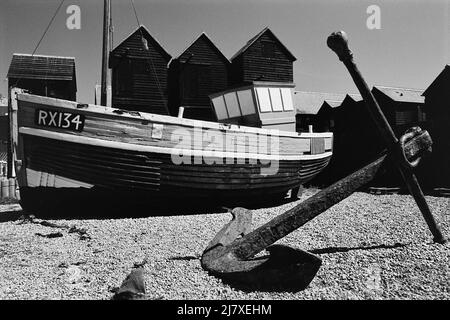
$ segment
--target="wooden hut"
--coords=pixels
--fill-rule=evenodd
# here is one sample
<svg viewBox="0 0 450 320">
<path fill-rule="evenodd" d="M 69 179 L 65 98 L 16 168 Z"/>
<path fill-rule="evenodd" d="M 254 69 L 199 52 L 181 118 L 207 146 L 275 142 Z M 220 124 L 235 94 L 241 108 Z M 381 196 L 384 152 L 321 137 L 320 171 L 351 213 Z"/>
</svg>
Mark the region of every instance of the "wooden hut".
<svg viewBox="0 0 450 320">
<path fill-rule="evenodd" d="M 427 111 L 424 105 L 423 89 L 400 88 L 396 87 L 374 86 L 372 92 L 388 121 L 391 125 L 395 133 L 399 136 L 405 133 L 407 129 L 413 126 L 419 126 L 424 129 L 428 129 L 427 115 Z"/>
<path fill-rule="evenodd" d="M 339 105 L 343 100 L 346 94 L 340 94 L 315 92 L 294 91 L 293 98 L 296 111 L 296 132 L 308 132 L 311 125 L 314 132 L 326 132 L 333 131 L 335 120 L 334 121 L 333 109 Z"/>
<path fill-rule="evenodd" d="M 408 129 L 414 126 L 418 126 L 429 131 L 429 115 L 424 103 L 423 90 L 418 89 L 378 86 L 373 86 L 372 92 L 397 137 L 401 137 Z M 386 162 L 383 169 L 383 173 L 378 175 L 372 185 L 387 187 L 399 187 L 406 188 L 403 180 L 396 166 L 391 162 Z M 427 155 L 423 157 L 419 167 L 414 170 L 423 188 L 427 190 L 430 186 L 431 181 L 428 173 L 431 169 L 431 156 Z"/>
<path fill-rule="evenodd" d="M 382 141 L 377 129 L 360 95 L 353 94 L 346 96 L 341 105 L 334 109 L 335 122 L 334 135 L 334 142 L 335 150 L 333 162 L 336 173 L 335 178 L 340 179 L 370 162 L 371 159 L 376 156 L 382 151 L 383 147 Z"/>
<path fill-rule="evenodd" d="M 14 53 L 10 64 L 7 76 L 9 90 L 14 87 L 21 88 L 33 94 L 74 101 L 76 101 L 76 97 L 77 87 L 76 82 L 75 59 L 72 57 L 66 57 L 42 55 L 19 54 Z M 12 177 L 14 174 L 12 163 L 12 152 L 10 142 L 8 137 L 7 152 L 8 177 Z M 8 121 L 8 131 L 9 129 L 9 119 Z"/>
<path fill-rule="evenodd" d="M 228 85 L 228 73 L 231 63 L 205 33 L 201 33 L 179 56 L 171 61 L 169 67 L 169 108 L 172 115 L 177 115 L 180 107 L 184 107 L 184 117 L 203 120 L 216 120 L 212 109 L 210 103 L 209 95 L 226 89 Z"/>
<path fill-rule="evenodd" d="M 274 34 L 270 29 L 266 27 L 260 32 L 246 43 L 231 59 L 232 64 L 231 69 L 231 83 L 234 85 L 240 85 L 255 81 L 284 82 L 293 83 L 293 63 L 297 59 Z"/>
<path fill-rule="evenodd" d="M 316 120 L 318 128 L 322 122 L 323 130 L 329 128 L 333 133 L 333 155 L 327 168 L 311 181 L 311 184 L 322 186 L 326 186 L 350 174 L 365 165 L 382 150 L 376 127 L 370 117 L 365 107 L 361 96 L 357 94 L 346 94 L 339 105 L 338 100 L 325 100 L 321 108 L 318 113 L 323 113 Z"/>
<path fill-rule="evenodd" d="M 76 83 L 75 60 L 73 57 L 64 57 L 40 55 L 18 54 L 14 54 L 7 75 L 9 88 L 16 87 L 22 88 L 33 94 L 63 99 L 75 101 L 77 89 Z"/>
<path fill-rule="evenodd" d="M 167 67 L 172 57 L 149 32 L 145 26 L 140 26 L 114 48 L 110 54 L 110 68 L 112 68 L 112 104 L 115 108 L 161 114 L 169 114 L 167 103 L 168 85 L 168 71 Z"/>
<path fill-rule="evenodd" d="M 450 132 L 449 128 L 450 120 L 450 65 L 446 65 L 442 71 L 423 93 L 425 100 L 425 108 L 429 111 L 430 131 L 433 142 L 433 150 L 431 155 L 432 169 L 431 174 L 432 184 L 435 189 L 441 187 L 450 188 Z"/>
</svg>

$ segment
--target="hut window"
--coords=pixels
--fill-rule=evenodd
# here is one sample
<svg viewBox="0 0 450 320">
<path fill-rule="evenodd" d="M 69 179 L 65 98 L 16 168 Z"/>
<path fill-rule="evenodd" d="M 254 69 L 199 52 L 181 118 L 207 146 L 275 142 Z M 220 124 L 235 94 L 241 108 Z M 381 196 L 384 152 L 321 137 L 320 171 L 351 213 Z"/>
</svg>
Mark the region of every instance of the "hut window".
<svg viewBox="0 0 450 320">
<path fill-rule="evenodd" d="M 114 90 L 116 95 L 121 96 L 132 96 L 133 78 L 132 79 L 133 72 L 133 68 L 131 60 L 127 59 L 121 61 L 115 71 L 115 81 L 114 85 L 115 89 Z"/>
<path fill-rule="evenodd" d="M 265 41 L 263 41 L 262 44 L 262 53 L 263 57 L 268 58 L 274 58 L 275 54 L 275 44 L 271 42 Z"/>
</svg>

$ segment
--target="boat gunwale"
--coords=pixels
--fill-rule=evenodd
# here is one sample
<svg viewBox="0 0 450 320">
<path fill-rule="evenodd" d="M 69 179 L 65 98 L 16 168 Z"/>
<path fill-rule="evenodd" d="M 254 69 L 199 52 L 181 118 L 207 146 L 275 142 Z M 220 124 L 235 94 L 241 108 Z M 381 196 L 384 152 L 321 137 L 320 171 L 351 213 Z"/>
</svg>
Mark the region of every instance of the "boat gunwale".
<svg viewBox="0 0 450 320">
<path fill-rule="evenodd" d="M 17 93 L 17 100 L 25 102 L 34 103 L 51 107 L 62 108 L 67 108 L 76 110 L 82 113 L 90 113 L 111 116 L 115 118 L 124 118 L 132 120 L 142 120 L 165 124 L 170 124 L 188 127 L 197 127 L 242 133 L 246 133 L 265 134 L 275 136 L 290 138 L 333 138 L 333 133 L 329 132 L 319 133 L 291 132 L 279 130 L 258 128 L 244 126 L 191 119 L 148 113 L 139 111 L 137 115 L 128 114 L 126 109 L 123 114 L 118 114 L 113 111 L 122 109 L 100 106 L 92 104 L 86 104 L 88 108 L 78 108 L 79 103 L 72 101 L 35 95 L 24 93 Z"/>
</svg>

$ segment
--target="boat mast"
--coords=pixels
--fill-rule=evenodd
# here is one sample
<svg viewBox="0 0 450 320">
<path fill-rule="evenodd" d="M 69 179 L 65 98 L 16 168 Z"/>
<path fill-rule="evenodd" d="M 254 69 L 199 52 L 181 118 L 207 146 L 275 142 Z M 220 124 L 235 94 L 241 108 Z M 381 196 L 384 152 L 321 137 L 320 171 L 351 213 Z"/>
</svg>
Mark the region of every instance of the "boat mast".
<svg viewBox="0 0 450 320">
<path fill-rule="evenodd" d="M 112 26 L 111 9 L 111 0 L 104 0 L 104 6 L 103 29 L 103 37 L 102 60 L 101 88 L 101 105 L 111 107 L 111 99 L 112 94 L 111 83 L 111 72 L 109 68 L 109 56 L 111 49 L 111 34 Z"/>
</svg>

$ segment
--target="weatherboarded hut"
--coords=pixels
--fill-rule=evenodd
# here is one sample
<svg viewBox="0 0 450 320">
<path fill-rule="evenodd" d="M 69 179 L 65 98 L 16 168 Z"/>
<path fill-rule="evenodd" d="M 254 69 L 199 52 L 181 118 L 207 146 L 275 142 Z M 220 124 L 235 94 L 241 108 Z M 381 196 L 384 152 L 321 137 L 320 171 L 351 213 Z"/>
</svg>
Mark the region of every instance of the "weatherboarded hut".
<svg viewBox="0 0 450 320">
<path fill-rule="evenodd" d="M 423 89 L 402 88 L 396 87 L 374 86 L 371 90 L 379 105 L 398 138 L 402 136 L 408 129 L 415 126 L 419 126 L 423 129 L 430 130 L 430 119 L 429 109 L 425 106 L 423 94 Z M 396 166 L 391 162 L 386 162 L 385 173 L 379 176 L 375 183 L 381 186 L 396 187 L 406 187 L 402 178 Z M 425 155 L 422 159 L 420 164 L 415 170 L 421 184 L 425 189 L 429 189 L 433 183 L 431 176 L 432 167 L 430 155 Z"/>
<path fill-rule="evenodd" d="M 129 36 L 113 49 L 110 55 L 110 68 L 112 68 L 112 103 L 113 107 L 128 110 L 140 111 L 161 114 L 169 114 L 167 103 L 168 87 L 168 71 L 167 66 L 172 57 L 151 34 L 145 26 L 141 26 L 134 31 Z"/>
<path fill-rule="evenodd" d="M 311 125 L 314 132 L 332 132 L 335 124 L 333 109 L 342 102 L 345 97 L 345 94 L 340 94 L 316 92 L 294 91 L 293 98 L 296 111 L 296 132 L 308 132 Z"/>
<path fill-rule="evenodd" d="M 279 39 L 274 34 L 270 29 L 266 27 L 259 33 L 247 42 L 231 59 L 232 64 L 231 81 L 232 85 L 238 85 L 255 81 L 284 82 L 293 83 L 293 62 L 297 60 L 295 57 Z"/>
<path fill-rule="evenodd" d="M 9 91 L 12 88 L 21 88 L 32 94 L 74 101 L 76 101 L 76 97 L 77 87 L 76 82 L 75 59 L 72 57 L 66 57 L 42 55 L 19 54 L 15 53 L 12 58 L 7 75 Z M 8 137 L 7 148 L 7 156 L 8 176 L 13 175 L 11 145 Z M 9 129 L 9 119 L 8 121 L 8 131 Z"/>
<path fill-rule="evenodd" d="M 75 59 L 72 57 L 65 57 L 41 55 L 19 54 L 15 53 L 13 56 L 7 75 L 9 88 L 16 87 L 24 89 L 33 94 L 75 101 L 77 91 L 75 65 Z"/>
<path fill-rule="evenodd" d="M 430 126 L 430 130 L 433 141 L 433 151 L 431 155 L 432 161 L 432 173 L 433 187 L 437 188 L 441 187 L 450 188 L 450 101 L 450 65 L 446 65 L 442 71 L 424 92 L 423 95 L 425 99 L 425 107 L 429 112 Z"/>
<path fill-rule="evenodd" d="M 171 61 L 169 67 L 169 101 L 170 111 L 172 115 L 177 115 L 180 107 L 184 107 L 184 117 L 203 120 L 216 120 L 212 109 L 210 103 L 209 95 L 226 89 L 228 85 L 228 74 L 231 63 L 211 40 L 206 33 L 202 33 L 176 58 Z"/>
<path fill-rule="evenodd" d="M 324 103 L 322 112 L 331 113 L 331 120 L 333 136 L 333 155 L 327 168 L 316 177 L 311 183 L 318 185 L 328 185 L 352 173 L 366 164 L 382 150 L 377 130 L 366 109 L 363 101 L 360 95 L 354 94 L 347 94 L 339 105 L 332 106 L 328 101 Z"/>
<path fill-rule="evenodd" d="M 372 92 L 389 122 L 398 136 L 404 134 L 406 130 L 412 126 L 419 126 L 424 129 L 428 129 L 427 114 L 427 110 L 424 104 L 423 89 L 400 88 L 394 87 L 374 86 Z"/>
</svg>

